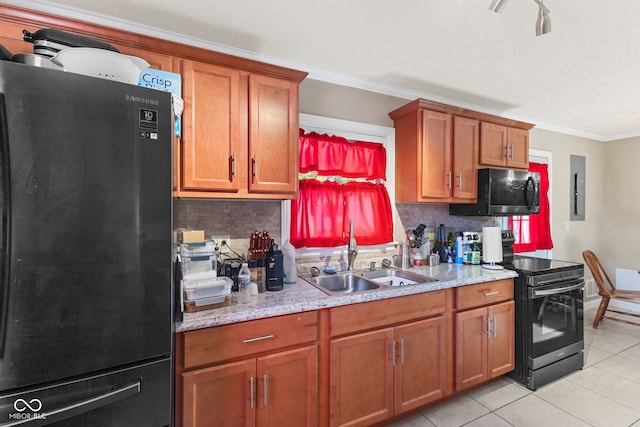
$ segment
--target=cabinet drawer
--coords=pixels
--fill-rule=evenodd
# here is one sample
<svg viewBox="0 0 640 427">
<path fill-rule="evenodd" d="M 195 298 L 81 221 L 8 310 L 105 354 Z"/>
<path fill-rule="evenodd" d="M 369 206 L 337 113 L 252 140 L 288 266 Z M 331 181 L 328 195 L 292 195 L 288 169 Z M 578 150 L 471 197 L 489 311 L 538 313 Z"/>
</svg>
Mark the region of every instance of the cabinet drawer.
<svg viewBox="0 0 640 427">
<path fill-rule="evenodd" d="M 356 304 L 332 308 L 330 312 L 330 326 L 331 336 L 336 336 L 393 324 L 436 315 L 445 312 L 445 290 L 435 291 Z"/>
<path fill-rule="evenodd" d="M 257 320 L 185 332 L 183 340 L 184 350 L 184 369 L 207 365 L 219 362 L 315 341 L 318 339 L 318 316 L 317 311 L 312 311 Z"/>
<path fill-rule="evenodd" d="M 514 283 L 513 279 L 506 279 L 502 280 L 483 283 L 475 285 L 465 286 L 456 288 L 456 309 L 460 310 L 492 304 L 498 302 L 505 301 L 513 298 L 514 294 Z"/>
</svg>

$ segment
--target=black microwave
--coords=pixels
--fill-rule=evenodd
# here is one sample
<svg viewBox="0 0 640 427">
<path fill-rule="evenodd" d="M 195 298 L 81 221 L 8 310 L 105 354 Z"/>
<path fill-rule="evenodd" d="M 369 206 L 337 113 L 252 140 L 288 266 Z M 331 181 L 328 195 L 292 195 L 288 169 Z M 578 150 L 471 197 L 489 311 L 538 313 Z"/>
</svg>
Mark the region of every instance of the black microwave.
<svg viewBox="0 0 640 427">
<path fill-rule="evenodd" d="M 506 216 L 538 214 L 540 208 L 539 203 L 540 181 L 539 173 L 504 169 L 486 168 L 478 170 L 478 187 L 477 202 L 470 204 L 450 204 L 449 211 L 450 215 L 473 216 Z"/>
</svg>

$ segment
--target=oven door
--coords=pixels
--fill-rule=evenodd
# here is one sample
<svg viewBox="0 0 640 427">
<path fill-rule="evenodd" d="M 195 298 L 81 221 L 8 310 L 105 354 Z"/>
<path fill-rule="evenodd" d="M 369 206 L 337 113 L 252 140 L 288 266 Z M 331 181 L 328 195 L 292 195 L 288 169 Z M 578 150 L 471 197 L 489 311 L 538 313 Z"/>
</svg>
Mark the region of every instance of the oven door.
<svg viewBox="0 0 640 427">
<path fill-rule="evenodd" d="M 555 353 L 564 348 L 570 348 L 583 341 L 584 337 L 583 324 L 583 297 L 584 279 L 580 278 L 575 280 L 564 280 L 538 287 L 529 287 L 528 312 L 531 335 L 529 358 L 530 364 L 537 359 Z M 535 369 L 534 365 L 529 367 Z"/>
</svg>

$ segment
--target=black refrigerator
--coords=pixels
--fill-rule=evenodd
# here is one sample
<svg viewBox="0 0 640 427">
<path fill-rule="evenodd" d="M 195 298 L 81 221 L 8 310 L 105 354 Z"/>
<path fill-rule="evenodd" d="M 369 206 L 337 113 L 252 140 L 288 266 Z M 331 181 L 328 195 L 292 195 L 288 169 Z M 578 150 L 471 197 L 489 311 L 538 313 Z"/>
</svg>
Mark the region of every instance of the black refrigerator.
<svg viewBox="0 0 640 427">
<path fill-rule="evenodd" d="M 6 61 L 0 63 L 0 425 L 113 426 L 163 426 L 171 424 L 172 284 L 172 164 L 173 117 L 169 93 L 100 78 Z"/>
</svg>

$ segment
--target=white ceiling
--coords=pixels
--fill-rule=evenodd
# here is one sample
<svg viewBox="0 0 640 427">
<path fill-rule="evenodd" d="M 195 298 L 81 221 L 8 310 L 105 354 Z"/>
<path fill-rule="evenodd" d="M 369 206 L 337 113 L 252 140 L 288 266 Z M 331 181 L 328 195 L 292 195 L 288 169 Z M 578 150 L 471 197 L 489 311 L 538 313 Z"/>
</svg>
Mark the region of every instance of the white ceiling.
<svg viewBox="0 0 640 427">
<path fill-rule="evenodd" d="M 311 72 L 308 78 L 334 82 L 412 99 L 422 97 L 533 123 L 539 127 L 605 141 L 640 135 L 640 2 L 636 0 L 545 0 L 545 5 L 551 10 L 552 32 L 536 38 L 534 29 L 538 8 L 534 0 L 511 0 L 500 16 L 488 10 L 491 0 L 99 0 L 58 0 L 51 2 L 32 0 L 4 0 L 9 3 L 91 21 L 207 47 L 212 43 L 216 49 Z"/>
</svg>

